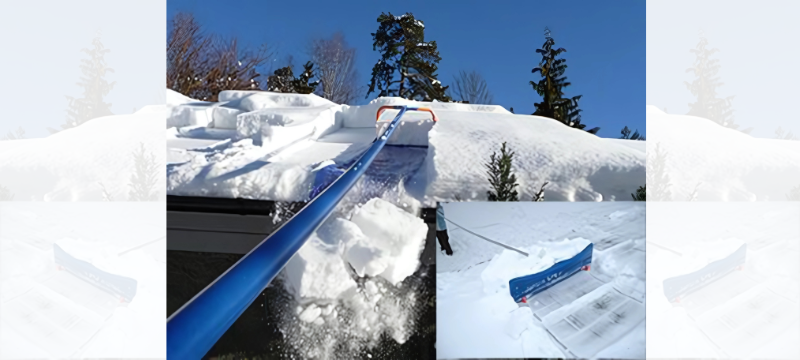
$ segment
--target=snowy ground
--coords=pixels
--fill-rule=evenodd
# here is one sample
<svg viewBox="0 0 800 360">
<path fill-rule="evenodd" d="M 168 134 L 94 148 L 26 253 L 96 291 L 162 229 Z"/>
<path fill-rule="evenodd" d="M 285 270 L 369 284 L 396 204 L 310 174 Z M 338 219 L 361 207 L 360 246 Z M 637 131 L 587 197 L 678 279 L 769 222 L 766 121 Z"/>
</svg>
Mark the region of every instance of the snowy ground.
<svg viewBox="0 0 800 360">
<path fill-rule="evenodd" d="M 668 200 L 687 201 L 692 193 L 697 188 L 697 200 L 704 201 L 785 201 L 792 188 L 800 186 L 800 141 L 779 140 L 756 138 L 736 130 L 726 128 L 706 119 L 683 115 L 666 114 L 654 106 L 647 106 L 647 121 L 648 139 L 647 144 L 648 162 L 653 162 L 657 144 L 666 158 L 663 172 L 668 178 L 670 195 Z"/>
<path fill-rule="evenodd" d="M 571 201 L 628 200 L 637 187 L 644 184 L 644 143 L 600 138 L 545 118 L 512 114 L 498 106 L 439 103 L 421 103 L 395 98 L 381 98 L 362 106 L 336 105 L 314 95 L 284 94 L 261 92 L 227 91 L 221 94 L 219 103 L 196 102 L 168 90 L 167 144 L 168 158 L 167 190 L 169 194 L 283 201 L 305 201 L 313 195 L 312 189 L 329 181 L 325 171 L 346 169 L 368 147 L 382 127 L 398 113 L 394 110 L 385 110 L 376 126 L 376 113 L 382 105 L 412 105 L 433 108 L 439 120 L 434 126 L 429 113 L 408 113 L 388 144 L 385 165 L 380 169 L 372 169 L 361 182 L 381 184 L 378 190 L 408 196 L 427 206 L 433 206 L 437 200 L 483 200 L 489 185 L 482 166 L 505 140 L 516 154 L 515 168 L 523 199 L 529 199 L 547 180 L 546 199 Z M 392 150 L 392 146 L 413 146 Z"/>
<path fill-rule="evenodd" d="M 437 358 L 482 358 L 567 357 L 641 359 L 645 356 L 644 279 L 645 207 L 643 203 L 560 203 L 556 202 L 534 203 L 526 202 L 510 203 L 465 202 L 444 204 L 445 216 L 449 219 L 448 230 L 454 255 L 447 256 L 440 252 L 437 257 Z M 529 306 L 518 306 L 510 296 L 506 277 L 515 276 L 519 261 L 527 261 L 531 272 L 547 267 L 554 259 L 578 253 L 586 239 L 595 245 L 591 271 L 579 273 L 528 300 Z M 467 227 L 471 231 L 511 246 L 531 250 L 536 258 L 526 258 L 459 229 L 454 223 Z M 586 327 L 580 332 L 575 327 L 574 319 L 581 319 Z M 565 328 L 565 319 L 571 323 Z"/>
<path fill-rule="evenodd" d="M 166 349 L 166 334 L 163 314 L 166 296 L 165 219 L 163 213 L 164 203 L 54 203 L 0 202 L 0 358 L 119 358 L 124 357 L 159 358 L 164 356 Z M 135 279 L 138 283 L 136 294 L 130 303 L 120 303 L 119 298 L 100 289 L 67 271 L 58 271 L 54 259 L 53 244 L 61 246 L 73 256 L 110 273 Z"/>
<path fill-rule="evenodd" d="M 647 355 L 655 358 L 758 359 L 796 359 L 800 357 L 797 344 L 800 339 L 800 272 L 800 204 L 787 202 L 729 203 L 657 203 L 648 203 L 647 276 L 647 295 L 649 302 L 647 309 Z M 727 257 L 742 244 L 748 246 L 744 267 L 726 274 L 681 298 L 678 303 L 670 302 L 664 293 L 664 280 L 679 275 L 690 274 L 713 261 Z"/>
</svg>

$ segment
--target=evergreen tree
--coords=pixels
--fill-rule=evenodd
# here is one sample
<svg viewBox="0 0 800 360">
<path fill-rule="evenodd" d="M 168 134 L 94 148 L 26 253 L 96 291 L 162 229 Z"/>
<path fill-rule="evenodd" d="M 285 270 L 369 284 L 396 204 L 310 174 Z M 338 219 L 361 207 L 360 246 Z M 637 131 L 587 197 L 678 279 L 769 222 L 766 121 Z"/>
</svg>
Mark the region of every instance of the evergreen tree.
<svg viewBox="0 0 800 360">
<path fill-rule="evenodd" d="M 104 98 L 112 89 L 115 83 L 109 83 L 105 78 L 107 72 L 114 72 L 106 64 L 104 57 L 110 50 L 105 48 L 101 43 L 99 33 L 92 42 L 94 48 L 88 49 L 84 48 L 81 51 L 89 55 L 89 59 L 82 59 L 80 69 L 81 67 L 82 76 L 77 84 L 84 90 L 81 98 L 67 97 L 69 103 L 67 111 L 67 119 L 65 124 L 61 125 L 61 130 L 50 128 L 47 129 L 53 134 L 62 130 L 78 126 L 92 119 L 113 114 L 110 109 L 111 104 L 104 102 Z"/>
<path fill-rule="evenodd" d="M 25 132 L 23 128 L 19 127 L 16 131 L 12 132 L 8 132 L 4 139 L 1 140 L 15 140 L 24 139 L 25 137 Z"/>
<path fill-rule="evenodd" d="M 790 190 L 790 191 L 786 196 L 788 201 L 800 201 L 800 185 L 798 185 L 798 186 Z"/>
<path fill-rule="evenodd" d="M 514 153 L 506 149 L 506 142 L 502 142 L 501 153 L 499 157 L 495 151 L 490 157 L 490 162 L 485 164 L 490 183 L 494 191 L 487 191 L 489 201 L 518 201 L 518 194 L 515 189 L 518 185 L 516 181 L 516 177 L 512 172 L 512 166 Z"/>
<path fill-rule="evenodd" d="M 514 110 L 512 106 L 509 111 L 513 114 L 514 114 Z"/>
<path fill-rule="evenodd" d="M 314 92 L 319 83 L 319 80 L 313 82 L 310 80 L 314 77 L 313 68 L 313 64 L 309 61 L 304 66 L 304 72 L 297 78 L 295 78 L 291 65 L 279 69 L 274 72 L 274 75 L 269 77 L 267 82 L 268 86 L 267 90 L 275 92 L 288 93 L 310 94 Z"/>
<path fill-rule="evenodd" d="M 156 187 L 159 173 L 155 155 L 146 151 L 144 144 L 140 143 L 140 147 L 133 153 L 134 161 L 134 171 L 130 179 L 130 185 L 129 201 L 158 201 Z M 106 193 L 103 187 L 104 194 Z M 111 200 L 109 196 L 108 200 Z"/>
<path fill-rule="evenodd" d="M 646 201 L 646 185 L 644 186 L 640 186 L 637 190 L 635 194 L 631 194 L 633 201 Z"/>
<path fill-rule="evenodd" d="M 581 123 L 580 109 L 578 107 L 578 101 L 582 96 L 580 95 L 565 99 L 563 89 L 571 85 L 563 74 L 567 67 L 565 59 L 557 57 L 567 51 L 563 48 L 554 49 L 555 42 L 550 33 L 549 29 L 545 27 L 545 36 L 546 40 L 541 49 L 535 51 L 542 56 L 539 66 L 533 69 L 532 73 L 539 73 L 542 77 L 538 82 L 530 81 L 531 85 L 538 95 L 542 97 L 542 102 L 535 103 L 536 111 L 532 114 L 554 119 L 568 126 L 579 129 L 583 129 L 587 126 Z M 586 131 L 595 135 L 599 130 L 599 126 Z"/>
<path fill-rule="evenodd" d="M 549 182 L 544 182 L 538 193 L 534 194 L 532 201 L 539 202 L 540 202 L 544 201 L 544 189 L 547 184 L 549 184 Z"/>
<path fill-rule="evenodd" d="M 788 133 L 781 127 L 779 127 L 775 132 L 776 138 L 775 136 L 776 139 L 785 140 L 797 140 L 799 139 L 795 137 L 792 132 L 788 132 Z"/>
<path fill-rule="evenodd" d="M 626 126 L 622 129 L 621 134 L 622 134 L 621 139 L 638 140 L 644 141 L 645 137 L 640 135 L 637 130 L 631 134 L 631 130 Z"/>
<path fill-rule="evenodd" d="M 0 185 L 0 201 L 12 201 L 14 197 L 13 193 L 6 188 L 4 186 Z"/>
<path fill-rule="evenodd" d="M 720 67 L 719 60 L 711 57 L 720 50 L 708 48 L 708 40 L 701 35 L 701 39 L 695 48 L 690 50 L 696 57 L 694 65 L 685 71 L 695 74 L 695 80 L 690 83 L 685 81 L 686 88 L 696 97 L 695 102 L 689 104 L 690 109 L 688 115 L 705 118 L 732 129 L 738 129 L 739 125 L 735 124 L 733 117 L 733 110 L 731 104 L 732 96 L 721 98 L 717 98 L 717 89 L 723 84 L 718 76 Z M 741 131 L 745 133 L 752 132 L 752 127 Z"/>
<path fill-rule="evenodd" d="M 426 42 L 424 38 L 424 24 L 409 13 L 399 16 L 394 16 L 390 13 L 382 13 L 376 21 L 380 24 L 376 33 L 372 33 L 373 41 L 373 49 L 381 52 L 381 59 L 373 66 L 372 75 L 367 94 L 367 98 L 372 92 L 377 92 L 379 97 L 393 96 L 420 101 L 452 101 L 446 93 L 449 86 L 442 86 L 436 73 L 438 69 L 438 63 L 441 59 L 435 41 Z"/>
<path fill-rule="evenodd" d="M 669 188 L 671 185 L 669 177 L 666 171 L 666 158 L 667 154 L 660 149 L 660 144 L 656 144 L 655 152 L 652 157 L 648 154 L 646 164 L 646 185 L 650 185 L 649 195 L 648 197 L 653 201 L 672 201 L 672 196 Z"/>
</svg>

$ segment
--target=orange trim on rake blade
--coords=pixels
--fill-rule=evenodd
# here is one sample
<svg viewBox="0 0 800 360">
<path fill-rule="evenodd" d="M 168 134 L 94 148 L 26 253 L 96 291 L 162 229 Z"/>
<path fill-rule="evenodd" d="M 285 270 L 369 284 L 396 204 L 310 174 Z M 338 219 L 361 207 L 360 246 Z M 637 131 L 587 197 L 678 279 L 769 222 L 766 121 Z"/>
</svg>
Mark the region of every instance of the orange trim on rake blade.
<svg viewBox="0 0 800 360">
<path fill-rule="evenodd" d="M 386 106 L 381 106 L 378 110 L 376 116 L 376 122 L 378 121 L 381 115 L 384 111 L 388 109 L 397 110 L 395 106 L 389 105 L 384 105 Z M 425 111 L 430 113 L 434 122 L 435 122 L 439 121 L 436 115 L 431 109 L 427 108 L 409 108 L 409 110 Z"/>
</svg>

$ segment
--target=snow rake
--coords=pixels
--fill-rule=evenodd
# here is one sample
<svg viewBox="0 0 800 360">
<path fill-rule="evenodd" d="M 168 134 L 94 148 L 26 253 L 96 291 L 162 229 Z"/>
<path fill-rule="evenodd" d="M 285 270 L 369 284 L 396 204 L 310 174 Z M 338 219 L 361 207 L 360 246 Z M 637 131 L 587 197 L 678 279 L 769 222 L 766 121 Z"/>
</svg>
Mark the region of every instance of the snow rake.
<svg viewBox="0 0 800 360">
<path fill-rule="evenodd" d="M 520 303 L 527 303 L 527 299 L 559 283 L 580 271 L 589 271 L 591 265 L 593 248 L 593 244 L 590 243 L 586 248 L 576 255 L 568 259 L 556 263 L 547 269 L 537 273 L 516 278 L 509 280 L 509 287 L 510 293 L 515 302 Z"/>
<path fill-rule="evenodd" d="M 345 195 L 365 172 L 397 127 L 403 114 L 408 111 L 426 111 L 432 113 L 431 109 L 402 106 L 385 106 L 380 109 L 395 109 L 400 111 L 383 133 L 376 137 L 369 149 L 340 177 L 322 192 L 292 218 L 264 240 L 220 276 L 167 319 L 167 358 L 192 359 L 201 359 L 278 274 L 295 253 L 304 245 L 307 240 L 328 217 Z"/>
</svg>

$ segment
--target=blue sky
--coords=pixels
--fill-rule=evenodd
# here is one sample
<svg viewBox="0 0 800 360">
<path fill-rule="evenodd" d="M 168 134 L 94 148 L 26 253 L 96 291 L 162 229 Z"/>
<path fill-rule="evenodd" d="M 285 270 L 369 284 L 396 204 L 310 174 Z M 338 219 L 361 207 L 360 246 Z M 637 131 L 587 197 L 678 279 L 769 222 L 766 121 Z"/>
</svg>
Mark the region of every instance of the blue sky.
<svg viewBox="0 0 800 360">
<path fill-rule="evenodd" d="M 167 5 L 167 22 L 179 11 L 191 12 L 207 31 L 225 36 L 235 36 L 246 45 L 266 44 L 276 50 L 275 66 L 283 66 L 287 55 L 293 55 L 296 66 L 306 61 L 305 48 L 310 39 L 328 36 L 337 31 L 343 32 L 348 43 L 358 51 L 357 67 L 364 85 L 368 82 L 371 69 L 380 55 L 372 49 L 371 33 L 377 29 L 377 18 L 382 11 L 397 14 L 409 12 L 425 23 L 426 40 L 436 40 L 442 59 L 439 65 L 439 78 L 447 86 L 460 70 L 480 72 L 487 81 L 496 103 L 521 114 L 531 114 L 534 110 L 534 103 L 540 100 L 528 82 L 537 79 L 531 72 L 541 58 L 534 51 L 544 43 L 543 29 L 548 25 L 558 46 L 566 48 L 567 69 L 566 76 L 573 85 L 565 91 L 568 96 L 583 95 L 581 102 L 583 121 L 588 127 L 601 126 L 599 135 L 603 137 L 618 137 L 623 125 L 645 132 L 645 2 L 622 0 L 604 2 L 588 1 L 410 1 L 398 2 L 349 0 L 345 2 L 308 0 L 299 2 L 252 0 L 228 1 L 222 5 L 217 1 L 168 0 Z"/>
</svg>

